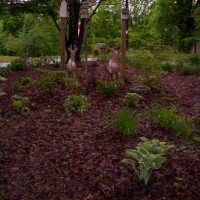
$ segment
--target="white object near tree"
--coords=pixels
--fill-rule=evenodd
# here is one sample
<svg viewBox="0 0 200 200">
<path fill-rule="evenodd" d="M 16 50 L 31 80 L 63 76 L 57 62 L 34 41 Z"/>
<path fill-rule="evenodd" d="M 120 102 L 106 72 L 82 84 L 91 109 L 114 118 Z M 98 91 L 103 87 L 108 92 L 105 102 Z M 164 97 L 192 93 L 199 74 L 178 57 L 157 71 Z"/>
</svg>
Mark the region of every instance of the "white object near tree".
<svg viewBox="0 0 200 200">
<path fill-rule="evenodd" d="M 65 0 L 64 0 L 61 2 L 60 11 L 60 17 L 66 18 L 67 14 L 67 4 Z"/>
</svg>

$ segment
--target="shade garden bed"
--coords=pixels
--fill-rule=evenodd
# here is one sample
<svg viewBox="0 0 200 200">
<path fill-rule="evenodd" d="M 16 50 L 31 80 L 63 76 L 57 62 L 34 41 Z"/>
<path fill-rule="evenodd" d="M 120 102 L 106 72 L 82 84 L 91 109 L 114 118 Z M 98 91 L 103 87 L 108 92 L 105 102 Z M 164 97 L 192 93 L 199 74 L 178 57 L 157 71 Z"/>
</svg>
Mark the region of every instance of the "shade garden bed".
<svg viewBox="0 0 200 200">
<path fill-rule="evenodd" d="M 81 86 L 73 90 L 69 90 L 56 86 L 51 94 L 39 89 L 32 87 L 16 92 L 12 90 L 11 85 L 23 77 L 30 77 L 34 80 L 42 75 L 35 67 L 30 67 L 26 70 L 14 71 L 8 78 L 3 90 L 8 94 L 0 98 L 0 200 L 29 200 L 33 199 L 70 200 L 105 200 L 109 199 L 124 200 L 157 200 L 161 199 L 170 200 L 191 200 L 200 199 L 199 193 L 200 185 L 200 145 L 191 138 L 177 138 L 172 132 L 161 127 L 151 118 L 145 117 L 145 113 L 153 106 L 177 106 L 185 116 L 194 118 L 198 121 L 200 114 L 200 78 L 196 76 L 185 76 L 177 72 L 171 72 L 161 77 L 161 85 L 157 89 L 144 93 L 139 107 L 131 108 L 132 112 L 140 115 L 140 123 L 136 132 L 128 137 L 123 137 L 118 131 L 110 129 L 108 122 L 111 118 L 113 112 L 117 111 L 122 105 L 122 101 L 126 93 L 131 91 L 134 86 L 138 85 L 138 78 L 145 73 L 132 67 L 127 67 L 126 72 L 131 78 L 122 91 L 107 98 L 103 97 L 97 90 L 94 82 L 104 76 L 104 67 L 92 61 L 89 65 L 89 72 L 94 71 L 94 75 L 89 74 L 88 96 L 92 105 L 86 112 L 65 113 L 63 103 L 71 94 L 86 95 L 85 88 L 86 84 L 85 73 L 79 81 Z M 139 141 L 141 136 L 150 139 L 156 138 L 169 144 L 174 144 L 175 147 L 166 152 L 167 160 L 160 169 L 153 172 L 147 187 L 139 179 L 132 167 L 120 162 L 126 157 L 125 150 L 129 148 L 135 148 Z M 19 115 L 12 108 L 12 95 L 27 96 L 34 104 L 29 115 Z M 196 134 L 199 134 L 197 122 L 196 127 Z M 48 67 L 49 70 L 56 70 L 52 67 Z"/>
</svg>

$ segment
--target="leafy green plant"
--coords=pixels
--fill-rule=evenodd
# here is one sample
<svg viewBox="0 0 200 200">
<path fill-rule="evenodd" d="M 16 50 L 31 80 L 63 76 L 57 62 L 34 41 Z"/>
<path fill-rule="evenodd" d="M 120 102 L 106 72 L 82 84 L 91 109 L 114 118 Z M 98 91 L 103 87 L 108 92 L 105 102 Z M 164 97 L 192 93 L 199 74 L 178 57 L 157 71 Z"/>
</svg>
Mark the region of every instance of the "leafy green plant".
<svg viewBox="0 0 200 200">
<path fill-rule="evenodd" d="M 78 83 L 77 79 L 73 78 L 66 78 L 65 83 L 65 87 L 69 90 L 77 89 L 79 87 L 79 83 Z"/>
<path fill-rule="evenodd" d="M 175 111 L 176 113 L 177 109 L 176 107 L 167 108 L 163 107 L 159 108 L 154 108 L 149 111 L 155 116 L 157 121 L 163 128 L 168 129 L 173 128 L 174 126 L 175 120 L 176 122 L 176 116 Z"/>
<path fill-rule="evenodd" d="M 159 76 L 158 75 L 154 75 L 150 73 L 147 73 L 145 76 L 140 78 L 139 81 L 141 83 L 148 86 L 153 89 L 158 89 L 161 83 L 161 80 Z"/>
<path fill-rule="evenodd" d="M 135 107 L 133 106 L 137 107 L 139 106 L 139 102 L 142 97 L 143 96 L 138 95 L 140 94 L 134 93 L 127 93 L 124 98 L 123 100 L 123 104 L 124 106 L 133 107 L 131 106 Z"/>
<path fill-rule="evenodd" d="M 65 100 L 64 105 L 64 106 L 66 113 L 73 112 L 77 111 L 81 113 L 87 111 L 91 105 L 91 104 L 86 96 L 80 95 L 71 95 Z"/>
<path fill-rule="evenodd" d="M 200 144 L 200 136 L 196 136 L 192 138 L 195 143 Z"/>
<path fill-rule="evenodd" d="M 172 72 L 173 70 L 173 65 L 171 63 L 165 62 L 167 63 L 163 63 L 161 66 L 161 69 L 165 71 Z"/>
<path fill-rule="evenodd" d="M 13 70 L 26 70 L 27 68 L 27 66 L 24 60 L 22 59 L 17 59 L 13 61 L 9 64 L 9 67 Z"/>
<path fill-rule="evenodd" d="M 18 82 L 14 82 L 11 86 L 12 90 L 16 92 L 18 92 L 22 90 L 23 88 L 23 86 Z"/>
<path fill-rule="evenodd" d="M 136 132 L 138 124 L 138 117 L 133 115 L 132 113 L 128 108 L 124 107 L 118 111 L 113 114 L 111 121 L 111 127 L 117 131 L 120 131 L 118 132 L 122 133 L 123 137 L 128 136 Z"/>
<path fill-rule="evenodd" d="M 32 81 L 33 80 L 29 77 L 22 77 L 20 82 L 22 82 L 20 83 L 24 86 L 30 85 Z"/>
<path fill-rule="evenodd" d="M 7 77 L 12 74 L 12 71 L 10 67 L 2 67 L 4 68 L 0 68 L 0 75 L 4 77 Z"/>
<path fill-rule="evenodd" d="M 57 71 L 49 71 L 48 75 L 51 80 L 57 84 L 65 84 L 66 77 L 66 73 L 63 71 L 59 71 L 55 70 Z"/>
<path fill-rule="evenodd" d="M 100 94 L 105 97 L 110 97 L 110 96 L 119 92 L 120 92 L 121 88 L 122 90 L 125 85 L 124 81 L 121 79 L 116 80 L 111 82 L 109 82 L 102 80 L 98 80 L 97 83 L 97 89 Z"/>
<path fill-rule="evenodd" d="M 52 79 L 52 78 L 47 75 L 48 76 L 44 76 L 36 80 L 35 80 L 34 84 L 37 88 L 41 88 L 41 89 L 46 91 L 50 94 L 52 94 L 54 88 L 56 84 Z"/>
<path fill-rule="evenodd" d="M 185 138 L 189 136 L 195 131 L 194 126 L 193 120 L 191 118 L 187 118 L 182 116 L 177 116 L 175 121 L 174 128 L 174 132 L 177 138 L 178 137 L 183 137 Z"/>
<path fill-rule="evenodd" d="M 165 142 L 161 142 L 157 139 L 154 139 L 150 140 L 144 137 L 140 137 L 140 139 L 143 141 L 138 143 L 140 144 L 138 144 L 139 146 L 144 148 L 145 149 L 149 152 L 155 154 L 162 154 L 166 152 L 168 150 L 174 147 L 174 145 L 165 144 L 167 143 Z"/>
<path fill-rule="evenodd" d="M 167 151 L 165 150 L 167 150 L 173 147 L 172 145 L 160 144 L 159 145 L 160 141 L 155 139 L 151 141 L 147 140 L 146 141 L 143 137 L 144 142 L 137 145 L 136 150 L 130 149 L 126 149 L 126 154 L 132 158 L 130 159 L 123 159 L 122 162 L 123 163 L 131 165 L 134 169 L 138 176 L 139 180 L 143 180 L 145 185 L 147 185 L 150 178 L 153 170 L 160 169 L 162 165 L 162 164 L 168 159 L 162 155 Z M 155 153 L 155 150 L 157 151 L 161 153 Z M 155 148 L 154 147 L 156 143 L 157 147 Z"/>
<path fill-rule="evenodd" d="M 81 67 L 78 67 L 76 73 L 76 77 L 80 80 L 84 71 L 85 71 L 85 69 Z"/>
<path fill-rule="evenodd" d="M 200 66 L 200 57 L 196 55 L 194 55 L 190 57 L 189 60 L 191 64 L 191 65 L 196 66 L 194 67 Z"/>
<path fill-rule="evenodd" d="M 12 98 L 12 105 L 13 109 L 17 112 L 16 113 L 25 115 L 30 114 L 31 111 L 29 107 L 28 108 L 29 101 L 30 101 L 28 97 L 22 97 L 15 95 Z"/>
</svg>

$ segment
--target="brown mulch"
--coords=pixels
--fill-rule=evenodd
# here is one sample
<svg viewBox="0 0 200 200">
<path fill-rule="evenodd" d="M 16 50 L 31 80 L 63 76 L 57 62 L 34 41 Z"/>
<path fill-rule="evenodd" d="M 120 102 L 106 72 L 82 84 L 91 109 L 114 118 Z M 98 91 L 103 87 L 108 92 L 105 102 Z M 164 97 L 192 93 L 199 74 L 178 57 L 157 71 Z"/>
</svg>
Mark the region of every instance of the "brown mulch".
<svg viewBox="0 0 200 200">
<path fill-rule="evenodd" d="M 45 92 L 34 88 L 30 88 L 17 93 L 13 91 L 10 86 L 15 82 L 26 76 L 35 79 L 41 75 L 33 68 L 23 71 L 16 71 L 9 77 L 3 89 L 8 94 L 0 98 L 0 200 L 119 200 L 195 200 L 200 199 L 200 145 L 195 143 L 192 139 L 178 139 L 172 133 L 161 128 L 151 120 L 142 120 L 137 132 L 128 138 L 124 138 L 118 133 L 108 128 L 107 123 L 113 112 L 119 109 L 124 96 L 137 81 L 142 72 L 133 68 L 126 69 L 126 73 L 131 76 L 131 82 L 127 84 L 122 92 L 107 99 L 103 98 L 97 91 L 90 75 L 88 95 L 92 104 L 90 109 L 82 114 L 78 113 L 65 114 L 63 106 L 64 100 L 71 94 L 85 94 L 85 78 L 83 77 L 80 82 L 82 86 L 78 89 L 71 91 L 63 90 L 57 87 L 51 96 Z M 186 76 L 176 72 L 172 72 L 162 77 L 162 83 L 160 88 L 144 95 L 140 108 L 132 110 L 137 113 L 143 113 L 153 106 L 158 105 L 177 106 L 187 116 L 199 119 L 200 115 L 200 77 Z M 147 187 L 140 181 L 131 166 L 123 165 L 120 161 L 125 158 L 125 148 L 135 148 L 141 136 L 151 139 L 156 138 L 171 144 L 176 144 L 175 148 L 166 153 L 167 161 L 159 170 L 154 171 Z M 12 108 L 11 103 L 12 96 L 15 95 L 26 96 L 37 105 L 28 116 L 17 115 Z M 101 66 L 96 63 L 90 63 L 89 70 L 94 69 L 94 82 L 103 76 L 104 72 Z M 181 188 L 176 188 L 173 184 L 179 184 Z"/>
</svg>

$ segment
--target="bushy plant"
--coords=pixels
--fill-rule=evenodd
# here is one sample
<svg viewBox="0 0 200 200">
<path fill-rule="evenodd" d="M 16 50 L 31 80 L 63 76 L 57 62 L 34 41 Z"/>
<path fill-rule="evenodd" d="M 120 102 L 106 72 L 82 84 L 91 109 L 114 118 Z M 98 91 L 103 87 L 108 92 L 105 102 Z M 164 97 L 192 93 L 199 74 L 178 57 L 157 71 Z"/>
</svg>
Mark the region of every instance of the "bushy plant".
<svg viewBox="0 0 200 200">
<path fill-rule="evenodd" d="M 80 95 L 71 95 L 65 100 L 64 105 L 65 111 L 66 113 L 73 112 L 77 111 L 81 113 L 87 111 L 91 105 L 91 104 L 86 96 Z"/>
<path fill-rule="evenodd" d="M 81 67 L 79 67 L 78 69 L 77 67 L 76 76 L 79 80 L 80 80 L 84 71 L 85 71 L 85 69 Z"/>
<path fill-rule="evenodd" d="M 79 87 L 79 83 L 78 83 L 77 79 L 73 78 L 66 78 L 65 83 L 65 87 L 69 90 L 77 89 Z"/>
<path fill-rule="evenodd" d="M 105 97 L 109 97 L 109 96 L 117 93 L 118 91 L 119 93 L 119 89 L 115 83 L 111 82 L 107 83 L 109 82 L 102 80 L 98 80 L 97 83 L 97 89 L 100 94 Z"/>
<path fill-rule="evenodd" d="M 119 92 L 120 92 L 120 90 L 124 88 L 125 84 L 123 80 L 122 79 L 119 79 L 109 82 L 102 80 L 98 80 L 97 83 L 97 89 L 101 95 L 109 97 L 110 96 L 113 94 L 115 94 Z"/>
<path fill-rule="evenodd" d="M 194 56 L 189 57 L 189 60 L 191 64 L 192 65 L 196 67 L 200 66 L 200 56 L 196 55 L 192 55 Z"/>
<path fill-rule="evenodd" d="M 186 66 L 184 65 L 181 69 L 180 71 L 185 75 L 190 75 L 194 74 L 195 71 L 193 67 L 191 66 Z"/>
<path fill-rule="evenodd" d="M 26 70 L 28 67 L 23 59 L 17 59 L 13 61 L 9 64 L 9 66 L 11 69 L 12 70 Z"/>
<path fill-rule="evenodd" d="M 64 84 L 66 79 L 66 73 L 63 71 L 49 71 L 48 75 L 51 80 L 57 84 Z"/>
<path fill-rule="evenodd" d="M 165 71 L 172 72 L 173 70 L 173 65 L 171 63 L 165 62 L 167 63 L 163 63 L 161 66 L 161 69 Z"/>
<path fill-rule="evenodd" d="M 177 116 L 175 121 L 174 128 L 174 132 L 177 138 L 178 137 L 182 137 L 186 138 L 191 135 L 195 131 L 194 126 L 193 120 L 190 118 L 185 117 L 181 116 Z"/>
<path fill-rule="evenodd" d="M 9 67 L 2 67 L 4 68 L 0 68 L 0 75 L 4 77 L 7 77 L 12 74 L 12 69 Z"/>
<path fill-rule="evenodd" d="M 153 170 L 160 169 L 163 163 L 166 162 L 167 158 L 162 155 L 169 149 L 173 147 L 173 145 L 167 145 L 164 143 L 162 143 L 158 140 L 154 140 L 156 139 L 149 141 L 148 139 L 142 138 L 143 142 L 138 144 L 136 148 L 136 150 L 132 149 L 128 149 L 126 150 L 126 154 L 132 158 L 130 159 L 123 159 L 122 161 L 123 163 L 131 165 L 134 169 L 138 176 L 139 180 L 143 180 L 145 185 L 147 185 L 151 176 Z M 159 152 L 160 153 L 155 153 L 155 152 Z"/>
<path fill-rule="evenodd" d="M 128 108 L 124 107 L 118 111 L 113 114 L 111 121 L 111 125 L 115 130 L 120 132 L 121 134 L 122 132 L 123 137 L 128 136 L 136 132 L 138 124 L 139 121 L 137 116 L 134 116 L 130 110 Z"/>
<path fill-rule="evenodd" d="M 30 85 L 32 81 L 33 80 L 29 77 L 22 77 L 20 82 L 22 82 L 20 83 L 24 86 Z"/>
<path fill-rule="evenodd" d="M 143 96 L 138 95 L 140 94 L 134 93 L 127 93 L 124 98 L 123 101 L 123 105 L 126 106 L 131 107 L 135 107 L 133 106 L 137 107 L 139 106 L 139 102 L 142 97 Z"/>
<path fill-rule="evenodd" d="M 46 91 L 50 94 L 52 94 L 54 88 L 56 84 L 51 78 L 51 76 L 50 78 L 47 74 L 47 76 L 44 76 L 36 80 L 35 80 L 34 84 L 37 88 L 41 88 L 41 89 Z"/>
<path fill-rule="evenodd" d="M 174 126 L 174 124 L 176 120 L 176 116 L 175 111 L 176 113 L 177 109 L 176 107 L 167 108 L 163 107 L 159 108 L 153 108 L 149 111 L 156 117 L 157 122 L 164 128 L 167 129 L 173 128 Z"/>
<path fill-rule="evenodd" d="M 161 83 L 161 80 L 159 76 L 158 75 L 154 75 L 150 73 L 147 73 L 145 76 L 139 79 L 139 82 L 150 87 L 152 89 L 158 89 Z"/>
<path fill-rule="evenodd" d="M 16 92 L 18 92 L 22 90 L 23 88 L 23 86 L 18 82 L 14 82 L 11 86 L 12 90 Z"/>
<path fill-rule="evenodd" d="M 29 101 L 30 101 L 28 97 L 22 97 L 15 95 L 12 98 L 12 105 L 13 109 L 17 112 L 16 113 L 25 115 L 30 114 L 31 111 L 29 107 L 28 108 Z"/>
</svg>

